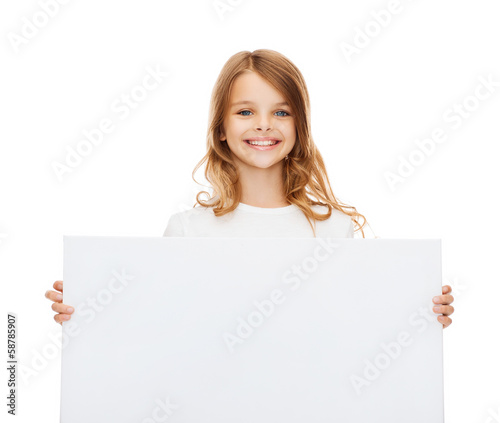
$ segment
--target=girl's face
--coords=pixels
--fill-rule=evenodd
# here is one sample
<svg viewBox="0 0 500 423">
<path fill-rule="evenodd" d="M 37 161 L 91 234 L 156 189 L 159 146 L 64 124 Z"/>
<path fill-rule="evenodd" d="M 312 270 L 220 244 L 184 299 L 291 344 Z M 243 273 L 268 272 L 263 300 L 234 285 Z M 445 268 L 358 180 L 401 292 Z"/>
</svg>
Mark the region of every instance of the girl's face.
<svg viewBox="0 0 500 423">
<path fill-rule="evenodd" d="M 296 140 L 296 130 L 291 108 L 281 94 L 255 72 L 247 71 L 235 80 L 231 90 L 228 110 L 224 120 L 224 133 L 220 138 L 221 142 L 226 139 L 234 160 L 253 167 L 268 168 L 278 163 L 282 166 L 282 160 L 292 149 Z M 259 141 L 268 139 L 279 142 L 273 146 L 252 146 L 246 141 L 250 138 Z"/>
</svg>

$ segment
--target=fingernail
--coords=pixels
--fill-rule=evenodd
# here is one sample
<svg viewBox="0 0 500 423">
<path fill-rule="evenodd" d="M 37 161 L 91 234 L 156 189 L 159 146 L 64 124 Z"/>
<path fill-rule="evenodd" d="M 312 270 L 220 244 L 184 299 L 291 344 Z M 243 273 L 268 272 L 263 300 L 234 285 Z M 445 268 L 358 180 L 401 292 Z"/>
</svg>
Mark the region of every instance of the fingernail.
<svg viewBox="0 0 500 423">
<path fill-rule="evenodd" d="M 75 310 L 71 307 L 67 307 L 67 309 L 66 309 L 68 313 L 71 313 Z"/>
<path fill-rule="evenodd" d="M 58 284 L 56 285 L 57 289 L 60 289 L 58 290 L 62 289 L 62 285 L 61 284 Z"/>
<path fill-rule="evenodd" d="M 63 299 L 63 295 L 61 294 L 57 294 L 56 297 L 57 300 L 62 300 Z"/>
<path fill-rule="evenodd" d="M 436 312 L 439 312 L 440 311 L 440 307 L 439 306 L 435 306 L 434 308 L 433 306 L 433 310 Z"/>
<path fill-rule="evenodd" d="M 437 296 L 433 298 L 434 303 L 435 302 L 439 302 L 439 296 L 438 298 Z"/>
<path fill-rule="evenodd" d="M 67 320 L 71 317 L 67 315 L 63 315 L 62 318 L 62 319 Z"/>
</svg>

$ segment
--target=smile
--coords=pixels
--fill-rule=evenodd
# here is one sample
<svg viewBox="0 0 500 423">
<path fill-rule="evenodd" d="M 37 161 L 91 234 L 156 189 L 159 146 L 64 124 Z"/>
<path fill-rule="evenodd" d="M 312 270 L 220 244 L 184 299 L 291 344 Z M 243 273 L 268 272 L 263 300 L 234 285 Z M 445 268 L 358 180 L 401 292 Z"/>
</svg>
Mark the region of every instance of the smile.
<svg viewBox="0 0 500 423">
<path fill-rule="evenodd" d="M 246 144 L 250 146 L 252 148 L 259 150 L 268 150 L 272 149 L 277 145 L 281 143 L 281 141 L 279 140 L 274 140 L 256 141 L 244 140 Z"/>
</svg>

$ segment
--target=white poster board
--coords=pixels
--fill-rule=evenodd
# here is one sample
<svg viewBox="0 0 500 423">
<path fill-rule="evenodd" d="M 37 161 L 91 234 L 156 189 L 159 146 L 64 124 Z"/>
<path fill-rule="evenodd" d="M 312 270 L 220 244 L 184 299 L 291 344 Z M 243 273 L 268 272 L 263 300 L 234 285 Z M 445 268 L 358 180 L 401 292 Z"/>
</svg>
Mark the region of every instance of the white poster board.
<svg viewBox="0 0 500 423">
<path fill-rule="evenodd" d="M 64 303 L 77 307 L 70 321 L 63 324 L 61 423 L 147 422 L 218 423 L 364 423 L 368 422 L 443 423 L 442 325 L 432 310 L 432 296 L 441 295 L 441 240 L 423 240 L 312 238 L 208 238 L 64 236 Z"/>
</svg>

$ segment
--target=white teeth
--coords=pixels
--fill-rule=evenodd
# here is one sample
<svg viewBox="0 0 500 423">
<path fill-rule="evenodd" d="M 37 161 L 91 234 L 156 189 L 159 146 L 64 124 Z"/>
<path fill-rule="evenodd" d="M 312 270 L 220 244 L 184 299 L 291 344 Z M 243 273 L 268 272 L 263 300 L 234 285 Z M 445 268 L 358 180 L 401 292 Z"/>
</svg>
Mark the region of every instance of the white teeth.
<svg viewBox="0 0 500 423">
<path fill-rule="evenodd" d="M 277 143 L 279 141 L 275 141 L 269 140 L 267 141 L 246 141 L 249 143 L 253 145 L 264 146 L 273 145 Z"/>
</svg>

